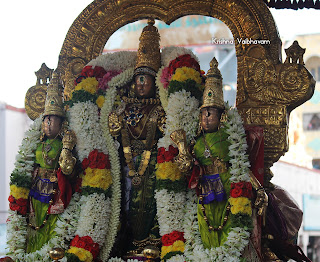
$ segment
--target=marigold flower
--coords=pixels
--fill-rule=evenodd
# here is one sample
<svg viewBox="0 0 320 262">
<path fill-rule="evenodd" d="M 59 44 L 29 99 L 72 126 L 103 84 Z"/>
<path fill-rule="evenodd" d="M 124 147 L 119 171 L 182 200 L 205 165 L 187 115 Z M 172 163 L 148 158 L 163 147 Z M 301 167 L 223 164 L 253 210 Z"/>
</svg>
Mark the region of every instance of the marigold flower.
<svg viewBox="0 0 320 262">
<path fill-rule="evenodd" d="M 98 82 L 95 77 L 88 77 L 90 78 L 83 79 L 75 88 L 75 90 L 83 90 L 88 92 L 92 94 L 95 94 L 98 86 Z"/>
<path fill-rule="evenodd" d="M 112 183 L 112 178 L 110 169 L 97 169 L 95 168 L 93 169 L 89 167 L 85 170 L 85 174 L 82 179 L 82 186 L 87 186 L 101 188 L 104 190 L 108 189 Z"/>
<path fill-rule="evenodd" d="M 10 188 L 10 195 L 11 195 L 16 199 L 21 199 L 19 198 L 27 199 L 29 194 L 29 189 L 22 187 L 18 187 L 15 185 L 11 185 Z"/>
<path fill-rule="evenodd" d="M 93 260 L 93 255 L 88 251 L 82 248 L 80 248 L 72 246 L 68 251 L 68 252 L 73 254 L 77 256 L 81 261 L 88 262 L 92 262 Z"/>
<path fill-rule="evenodd" d="M 203 83 L 202 82 L 199 72 L 192 68 L 186 67 L 180 67 L 182 68 L 177 68 L 174 75 L 172 76 L 171 81 L 174 80 L 182 82 L 188 80 L 186 79 L 191 79 L 198 83 L 199 84 Z"/>
<path fill-rule="evenodd" d="M 234 214 L 240 213 L 247 214 L 251 216 L 252 212 L 251 206 L 251 202 L 248 198 L 244 197 L 239 197 L 235 198 L 230 198 L 229 201 L 231 205 L 231 213 Z"/>
<path fill-rule="evenodd" d="M 101 109 L 105 101 L 105 97 L 101 95 L 97 98 L 96 103 L 99 109 L 100 108 Z"/>
<path fill-rule="evenodd" d="M 173 162 L 162 162 L 164 163 L 157 164 L 157 169 L 155 173 L 157 179 L 162 179 L 162 180 L 166 179 L 170 179 L 171 181 L 175 181 L 181 179 L 183 175 L 182 174 L 178 168 L 177 164 Z"/>
<path fill-rule="evenodd" d="M 182 252 L 183 254 L 185 247 L 185 245 L 183 241 L 179 240 L 173 243 L 173 245 L 169 246 L 162 246 L 161 251 L 161 258 L 162 258 L 167 254 L 171 252 Z"/>
</svg>

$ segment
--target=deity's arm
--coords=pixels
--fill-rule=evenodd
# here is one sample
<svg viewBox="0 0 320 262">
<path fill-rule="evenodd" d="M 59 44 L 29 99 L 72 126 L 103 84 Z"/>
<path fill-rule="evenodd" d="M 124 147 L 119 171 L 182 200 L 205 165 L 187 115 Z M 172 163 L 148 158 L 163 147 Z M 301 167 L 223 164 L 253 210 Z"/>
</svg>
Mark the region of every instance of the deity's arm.
<svg viewBox="0 0 320 262">
<path fill-rule="evenodd" d="M 161 109 L 159 111 L 158 120 L 157 122 L 158 128 L 164 136 L 165 127 L 166 123 L 166 116 L 165 112 L 161 106 Z"/>
<path fill-rule="evenodd" d="M 258 207 L 258 215 L 263 215 L 264 218 L 268 204 L 268 196 L 265 191 L 265 190 L 258 180 L 253 174 L 250 170 L 249 174 L 250 176 L 250 180 L 253 187 L 256 191 L 257 196 L 254 204 L 257 209 Z"/>
<path fill-rule="evenodd" d="M 121 114 L 122 114 L 124 110 L 126 105 L 125 103 L 121 103 L 116 110 L 112 111 L 109 115 L 108 119 L 108 123 L 109 131 L 112 136 L 117 137 L 120 133 L 120 132 L 123 127 Z"/>
</svg>

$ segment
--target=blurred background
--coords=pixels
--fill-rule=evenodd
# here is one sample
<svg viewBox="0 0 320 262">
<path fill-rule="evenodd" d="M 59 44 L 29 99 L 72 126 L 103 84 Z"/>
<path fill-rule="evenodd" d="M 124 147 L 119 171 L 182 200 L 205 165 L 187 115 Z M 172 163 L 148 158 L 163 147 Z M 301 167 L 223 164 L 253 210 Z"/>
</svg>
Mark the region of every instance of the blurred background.
<svg viewBox="0 0 320 262">
<path fill-rule="evenodd" d="M 2 39 L 0 43 L 1 56 L 0 73 L 1 80 L 0 97 L 0 257 L 5 254 L 6 238 L 6 221 L 8 213 L 9 179 L 14 166 L 15 156 L 17 152 L 25 131 L 32 121 L 27 116 L 24 109 L 24 101 L 27 90 L 36 84 L 35 72 L 39 70 L 43 62 L 50 68 L 56 68 L 61 47 L 68 30 L 72 23 L 81 12 L 92 1 L 88 0 L 75 0 L 61 1 L 38 0 L 26 1 L 17 1 L 4 1 L 0 4 L 2 12 L 0 19 Z M 304 59 L 307 68 L 317 81 L 313 98 L 293 111 L 290 116 L 289 135 L 290 150 L 272 168 L 274 175 L 272 182 L 286 189 L 297 202 L 304 213 L 303 223 L 299 233 L 298 243 L 311 260 L 320 262 L 320 101 L 320 10 L 311 9 L 293 10 L 279 10 L 272 8 L 270 10 L 276 22 L 282 42 L 283 60 L 285 59 L 284 49 L 289 47 L 297 39 L 301 47 L 306 48 Z M 223 77 L 224 97 L 231 105 L 235 104 L 237 85 L 237 65 L 234 45 L 230 43 L 235 40 L 227 26 L 219 20 L 208 17 L 191 15 L 181 18 L 175 21 L 169 26 L 162 22 L 156 21 L 161 37 L 161 47 L 168 46 L 183 46 L 190 49 L 198 56 L 202 70 L 207 71 L 212 57 L 216 56 Z M 115 32 L 106 44 L 103 53 L 123 50 L 136 50 L 138 46 L 138 41 L 142 28 L 146 25 L 146 21 L 140 21 L 126 25 Z M 230 44 L 217 44 L 215 39 L 226 40 Z"/>
</svg>

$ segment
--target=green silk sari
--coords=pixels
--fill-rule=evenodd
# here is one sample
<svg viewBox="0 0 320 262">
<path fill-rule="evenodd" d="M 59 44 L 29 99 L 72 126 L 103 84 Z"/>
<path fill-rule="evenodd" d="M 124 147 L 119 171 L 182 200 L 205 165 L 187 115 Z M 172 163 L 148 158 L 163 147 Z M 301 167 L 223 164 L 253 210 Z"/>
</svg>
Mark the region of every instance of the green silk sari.
<svg viewBox="0 0 320 262">
<path fill-rule="evenodd" d="M 213 248 L 221 246 L 227 239 L 228 234 L 231 227 L 230 218 L 226 223 L 222 230 L 218 231 L 209 231 L 207 223 L 204 219 L 204 215 L 201 209 L 201 205 L 198 201 L 197 209 L 199 228 L 203 244 L 205 248 Z M 228 137 L 224 129 L 219 129 L 218 131 L 204 134 L 207 146 L 208 146 L 212 157 L 219 157 L 223 162 L 227 163 L 230 159 L 228 155 L 228 148 L 230 144 L 227 139 Z M 208 204 L 204 204 L 206 214 L 209 224 L 215 228 L 223 224 L 227 205 L 228 207 L 228 200 L 219 201 L 214 201 Z M 197 139 L 194 149 L 195 156 L 202 166 L 213 165 L 211 157 L 207 158 L 204 156 L 205 146 L 205 142 L 202 136 Z M 230 180 L 231 175 L 228 171 L 223 173 L 219 174 L 225 191 L 228 199 L 230 193 Z M 209 175 L 213 175 L 211 174 L 204 174 L 204 176 Z"/>
</svg>

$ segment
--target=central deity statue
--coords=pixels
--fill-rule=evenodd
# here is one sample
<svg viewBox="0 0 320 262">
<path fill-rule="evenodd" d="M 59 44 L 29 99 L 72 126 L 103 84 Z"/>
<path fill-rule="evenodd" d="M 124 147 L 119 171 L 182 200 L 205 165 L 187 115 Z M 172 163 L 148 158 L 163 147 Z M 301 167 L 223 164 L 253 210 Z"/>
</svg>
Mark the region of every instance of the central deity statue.
<svg viewBox="0 0 320 262">
<path fill-rule="evenodd" d="M 109 123 L 110 133 L 117 138 L 121 145 L 120 149 L 122 174 L 122 201 L 121 228 L 115 250 L 117 255 L 124 255 L 119 250 L 125 250 L 128 256 L 135 256 L 141 253 L 147 245 L 160 246 L 160 237 L 156 217 L 156 202 L 154 196 L 156 178 L 155 173 L 155 169 L 157 153 L 157 141 L 162 136 L 165 120 L 165 112 L 160 104 L 160 100 L 157 96 L 155 81 L 155 77 L 160 67 L 161 61 L 160 49 L 159 45 L 160 37 L 157 28 L 153 26 L 154 22 L 149 21 L 147 25 L 143 30 L 141 35 L 136 64 L 134 72 L 134 82 L 127 96 L 123 97 L 123 101 L 116 110 L 111 113 L 109 117 Z"/>
</svg>

